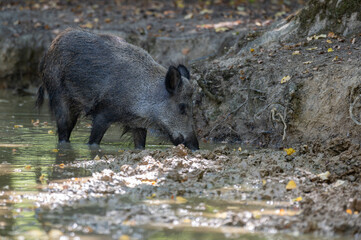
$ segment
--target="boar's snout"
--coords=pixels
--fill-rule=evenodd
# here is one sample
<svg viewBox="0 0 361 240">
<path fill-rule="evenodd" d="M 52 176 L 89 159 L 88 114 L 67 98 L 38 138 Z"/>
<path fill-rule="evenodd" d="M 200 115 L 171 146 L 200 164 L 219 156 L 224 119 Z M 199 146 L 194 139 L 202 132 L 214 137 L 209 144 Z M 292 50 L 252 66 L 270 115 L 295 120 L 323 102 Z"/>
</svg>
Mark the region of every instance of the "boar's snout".
<svg viewBox="0 0 361 240">
<path fill-rule="evenodd" d="M 183 144 L 188 148 L 192 150 L 199 150 L 199 144 L 196 136 L 193 132 L 191 135 L 185 138 L 183 137 L 185 136 L 181 135 L 175 139 L 172 139 L 173 144 L 176 145 Z"/>
</svg>

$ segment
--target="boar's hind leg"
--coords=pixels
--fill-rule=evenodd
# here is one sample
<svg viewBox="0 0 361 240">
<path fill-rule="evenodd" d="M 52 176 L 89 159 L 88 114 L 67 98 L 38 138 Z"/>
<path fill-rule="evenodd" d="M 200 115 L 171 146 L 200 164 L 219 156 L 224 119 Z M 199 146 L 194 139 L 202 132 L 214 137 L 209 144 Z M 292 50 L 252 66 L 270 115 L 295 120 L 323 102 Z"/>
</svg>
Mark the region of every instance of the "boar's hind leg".
<svg viewBox="0 0 361 240">
<path fill-rule="evenodd" d="M 103 114 L 98 114 L 93 117 L 93 120 L 91 133 L 88 144 L 90 145 L 97 144 L 99 145 L 107 129 L 110 127 L 111 123 L 111 122 L 104 117 Z"/>
<path fill-rule="evenodd" d="M 148 129 L 140 128 L 134 128 L 136 129 L 132 129 L 133 137 L 134 141 L 134 145 L 135 149 L 145 149 L 146 138 L 147 130 Z"/>
<path fill-rule="evenodd" d="M 73 110 L 66 103 L 66 102 L 61 100 L 57 101 L 57 97 L 53 95 L 53 97 L 50 101 L 51 108 L 53 109 L 57 124 L 58 138 L 58 139 L 60 143 L 65 142 L 69 142 L 70 136 L 73 129 L 77 121 L 79 114 L 79 113 Z"/>
</svg>

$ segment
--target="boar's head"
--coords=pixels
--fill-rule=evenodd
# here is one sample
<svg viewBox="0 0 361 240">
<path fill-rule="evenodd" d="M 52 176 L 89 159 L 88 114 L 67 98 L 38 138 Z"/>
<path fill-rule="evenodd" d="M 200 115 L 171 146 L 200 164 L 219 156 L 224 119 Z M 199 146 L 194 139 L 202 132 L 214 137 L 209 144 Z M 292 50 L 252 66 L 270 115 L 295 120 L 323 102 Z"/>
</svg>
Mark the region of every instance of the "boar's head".
<svg viewBox="0 0 361 240">
<path fill-rule="evenodd" d="M 190 74 L 186 67 L 180 64 L 178 67 L 170 66 L 165 77 L 165 94 L 161 104 L 157 106 L 161 108 L 156 111 L 157 116 L 154 116 L 160 127 L 167 132 L 171 140 L 174 145 L 183 144 L 190 149 L 195 150 L 199 149 L 198 141 L 195 133 L 193 127 L 192 100 L 193 89 L 189 80 L 190 78 Z"/>
</svg>

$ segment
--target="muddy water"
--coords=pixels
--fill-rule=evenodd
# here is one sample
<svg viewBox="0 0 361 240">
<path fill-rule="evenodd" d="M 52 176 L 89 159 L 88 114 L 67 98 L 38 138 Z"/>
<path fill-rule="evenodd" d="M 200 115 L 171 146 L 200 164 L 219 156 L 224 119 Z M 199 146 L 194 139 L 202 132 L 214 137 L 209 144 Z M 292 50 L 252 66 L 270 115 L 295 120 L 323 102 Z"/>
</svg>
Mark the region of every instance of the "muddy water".
<svg viewBox="0 0 361 240">
<path fill-rule="evenodd" d="M 100 176 L 107 184 L 95 180 L 94 173 L 102 171 L 96 170 L 88 160 L 113 156 L 120 154 L 125 158 L 124 151 L 131 147 L 128 141 L 120 141 L 120 126 L 112 126 L 104 138 L 101 149 L 91 150 L 85 144 L 89 135 L 90 127 L 89 122 L 83 119 L 77 125 L 71 138 L 72 144 L 64 147 L 57 145 L 55 125 L 45 106 L 39 114 L 33 106 L 35 100 L 34 96 L 18 97 L 8 92 L 0 92 L 0 236 L 5 238 L 34 239 L 65 239 L 223 239 L 250 239 L 254 240 L 269 239 L 323 239 L 318 237 L 258 233 L 233 224 L 230 220 L 230 226 L 224 226 L 224 221 L 238 213 L 245 219 L 249 219 L 249 212 L 253 212 L 253 218 L 258 213 L 276 215 L 288 207 L 289 202 L 245 201 L 243 195 L 258 188 L 259 183 L 250 183 L 234 180 L 232 185 L 226 182 L 224 186 L 205 185 L 206 187 L 227 196 L 227 192 L 237 192 L 238 198 L 233 194 L 221 200 L 214 200 L 201 190 L 199 196 L 175 198 L 171 193 L 163 192 L 167 189 L 159 185 L 157 194 L 152 194 L 143 183 L 147 182 L 158 185 L 157 181 L 146 178 L 141 185 L 133 184 L 130 175 L 127 180 L 132 187 L 124 188 L 126 193 L 117 193 L 118 188 L 107 179 L 107 175 Z M 169 148 L 169 145 L 158 145 L 158 140 L 152 139 L 146 148 L 154 149 Z M 299 208 L 294 208 L 287 211 L 290 216 L 298 214 Z M 94 165 L 106 169 L 99 159 Z M 122 178 L 115 170 L 112 176 Z M 143 177 L 135 176 L 134 181 Z M 154 163 L 156 167 L 162 163 Z"/>
</svg>

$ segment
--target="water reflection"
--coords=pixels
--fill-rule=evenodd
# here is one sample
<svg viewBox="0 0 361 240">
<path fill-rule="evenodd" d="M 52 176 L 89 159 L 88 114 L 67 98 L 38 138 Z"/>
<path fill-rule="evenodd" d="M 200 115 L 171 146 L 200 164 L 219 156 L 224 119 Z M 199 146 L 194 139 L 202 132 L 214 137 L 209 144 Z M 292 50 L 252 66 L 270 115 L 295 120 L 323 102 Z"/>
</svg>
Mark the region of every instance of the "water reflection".
<svg viewBox="0 0 361 240">
<path fill-rule="evenodd" d="M 0 91 L 0 236 L 5 236 L 16 235 L 32 229 L 38 229 L 42 227 L 35 216 L 34 207 L 33 203 L 20 201 L 15 197 L 23 193 L 30 194 L 42 191 L 42 186 L 48 182 L 57 179 L 63 179 L 71 177 L 82 177 L 87 176 L 91 173 L 83 169 L 66 169 L 58 168 L 59 164 L 65 164 L 76 161 L 81 161 L 85 159 L 93 159 L 96 155 L 111 154 L 116 154 L 120 148 L 126 148 L 128 144 L 119 144 L 120 131 L 117 126 L 113 126 L 107 133 L 104 138 L 104 145 L 101 149 L 91 150 L 85 144 L 89 135 L 89 122 L 84 119 L 76 126 L 71 139 L 72 144 L 65 144 L 59 145 L 55 134 L 56 128 L 47 108 L 45 107 L 39 112 L 34 108 L 35 96 L 28 96 L 18 97 L 7 91 Z"/>
</svg>

